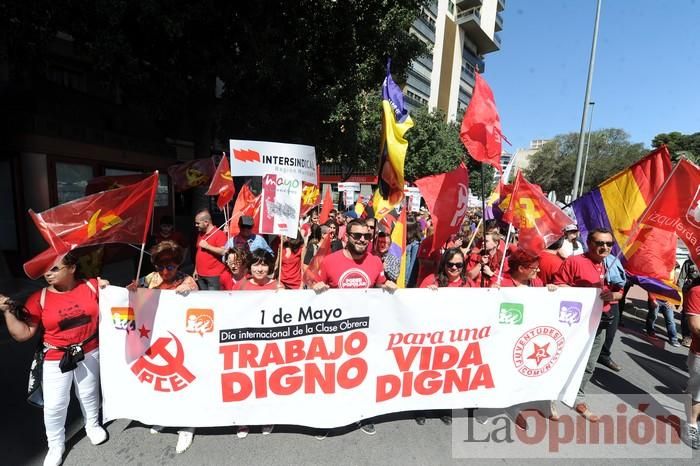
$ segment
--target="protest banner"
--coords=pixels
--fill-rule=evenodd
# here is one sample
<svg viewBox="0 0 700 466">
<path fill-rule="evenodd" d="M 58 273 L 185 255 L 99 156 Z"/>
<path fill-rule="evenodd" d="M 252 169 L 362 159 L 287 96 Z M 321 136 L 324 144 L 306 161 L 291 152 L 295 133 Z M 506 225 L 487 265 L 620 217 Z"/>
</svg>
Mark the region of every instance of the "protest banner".
<svg viewBox="0 0 700 466">
<path fill-rule="evenodd" d="M 147 424 L 174 426 L 210 426 L 288 424 L 330 429 L 379 415 L 399 411 L 480 407 L 500 408 L 535 400 L 560 400 L 573 405 L 600 317 L 599 290 L 591 288 L 561 288 L 555 291 L 539 288 L 399 290 L 392 295 L 381 290 L 330 290 L 319 295 L 312 291 L 246 292 L 193 292 L 185 296 L 169 291 L 141 289 L 134 293 L 112 285 L 100 291 L 100 359 L 104 422 L 123 417 Z"/>
<path fill-rule="evenodd" d="M 355 192 L 360 192 L 361 188 L 360 183 L 354 182 L 342 182 L 338 184 L 338 189 L 339 193 L 343 193 L 343 200 L 344 204 L 348 209 L 355 204 L 356 200 L 355 196 Z"/>
<path fill-rule="evenodd" d="M 418 187 L 404 186 L 404 194 L 408 199 L 408 207 L 411 212 L 419 212 L 420 208 L 421 195 L 420 191 Z"/>
<path fill-rule="evenodd" d="M 296 238 L 298 233 L 302 188 L 302 181 L 292 178 L 287 178 L 273 174 L 268 174 L 263 177 L 262 189 L 262 213 L 260 217 L 259 232 L 263 234 L 273 234 L 284 235 L 290 238 Z"/>
<path fill-rule="evenodd" d="M 288 179 L 294 179 L 313 184 L 318 184 L 315 148 L 311 146 L 257 141 L 237 140 L 230 140 L 231 172 L 236 176 L 264 176 L 268 174 L 274 174 L 283 179 L 283 183 Z"/>
</svg>

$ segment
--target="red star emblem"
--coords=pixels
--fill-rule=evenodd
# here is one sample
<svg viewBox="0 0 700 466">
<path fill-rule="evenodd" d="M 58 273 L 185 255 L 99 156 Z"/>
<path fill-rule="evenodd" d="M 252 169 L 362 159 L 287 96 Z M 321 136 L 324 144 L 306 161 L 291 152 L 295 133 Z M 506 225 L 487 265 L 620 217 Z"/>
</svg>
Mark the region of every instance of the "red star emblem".
<svg viewBox="0 0 700 466">
<path fill-rule="evenodd" d="M 543 346 L 540 346 L 534 343 L 534 348 L 533 353 L 526 359 L 532 359 L 536 361 L 538 367 L 543 360 L 552 356 L 548 352 L 548 347 L 550 343 L 548 343 Z"/>
<path fill-rule="evenodd" d="M 140 337 L 149 338 L 150 336 L 151 330 L 146 327 L 145 326 L 143 323 L 142 325 L 138 330 L 140 334 Z"/>
</svg>

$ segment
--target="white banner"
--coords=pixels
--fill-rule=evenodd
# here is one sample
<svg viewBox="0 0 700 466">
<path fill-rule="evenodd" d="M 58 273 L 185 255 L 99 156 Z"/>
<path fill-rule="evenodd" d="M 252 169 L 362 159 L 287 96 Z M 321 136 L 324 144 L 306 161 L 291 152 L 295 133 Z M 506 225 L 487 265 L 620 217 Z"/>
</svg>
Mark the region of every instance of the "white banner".
<svg viewBox="0 0 700 466">
<path fill-rule="evenodd" d="M 315 148 L 311 146 L 268 142 L 240 140 L 230 140 L 230 150 L 231 172 L 233 176 L 263 176 L 267 174 L 275 174 L 286 179 L 296 179 L 317 185 L 317 170 Z"/>
<path fill-rule="evenodd" d="M 347 211 L 348 210 L 353 209 L 356 201 L 355 192 L 360 192 L 361 188 L 360 183 L 354 182 L 342 182 L 338 184 L 338 189 L 339 193 L 343 192 L 343 201 Z"/>
<path fill-rule="evenodd" d="M 100 357 L 104 421 L 125 417 L 147 424 L 174 426 L 209 426 L 287 424 L 331 428 L 378 415 L 400 411 L 478 407 L 505 407 L 528 401 L 558 399 L 573 405 L 602 309 L 597 289 L 563 288 L 553 292 L 540 288 L 468 289 L 401 289 L 392 295 L 381 290 L 331 290 L 318 295 L 311 291 L 202 291 L 183 296 L 171 291 L 140 289 L 135 293 L 112 286 L 100 291 Z"/>
<path fill-rule="evenodd" d="M 420 208 L 421 195 L 418 187 L 413 187 L 406 186 L 404 189 L 404 193 L 408 200 L 408 204 L 410 212 L 419 212 Z"/>
<path fill-rule="evenodd" d="M 263 176 L 262 187 L 262 200 L 259 233 L 285 235 L 290 238 L 296 238 L 298 233 L 302 187 L 302 182 L 296 179 L 292 179 L 273 174 Z"/>
</svg>

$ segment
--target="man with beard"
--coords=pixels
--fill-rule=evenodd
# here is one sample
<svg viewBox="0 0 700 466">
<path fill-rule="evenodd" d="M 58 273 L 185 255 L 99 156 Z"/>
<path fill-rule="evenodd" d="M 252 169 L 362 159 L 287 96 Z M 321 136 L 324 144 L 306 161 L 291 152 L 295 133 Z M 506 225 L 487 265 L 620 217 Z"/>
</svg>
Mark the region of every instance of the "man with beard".
<svg viewBox="0 0 700 466">
<path fill-rule="evenodd" d="M 219 276 L 227 269 L 221 260 L 221 257 L 225 250 L 224 246 L 227 240 L 226 234 L 213 225 L 211 215 L 208 210 L 204 209 L 198 212 L 195 218 L 195 225 L 198 231 L 196 243 L 195 268 L 195 278 L 200 290 L 220 290 Z"/>
<path fill-rule="evenodd" d="M 375 255 L 368 253 L 368 247 L 373 235 L 363 219 L 354 219 L 347 224 L 347 243 L 345 248 L 328 255 L 324 260 L 321 266 L 320 275 L 321 280 L 313 285 L 313 289 L 318 293 L 322 292 L 330 288 L 349 288 L 364 289 L 374 287 L 380 287 L 390 292 L 396 291 L 397 286 L 394 282 L 386 280 L 381 259 Z M 369 435 L 374 435 L 376 431 L 373 423 L 359 423 L 362 431 Z M 316 436 L 319 440 L 326 437 L 327 433 Z"/>
</svg>

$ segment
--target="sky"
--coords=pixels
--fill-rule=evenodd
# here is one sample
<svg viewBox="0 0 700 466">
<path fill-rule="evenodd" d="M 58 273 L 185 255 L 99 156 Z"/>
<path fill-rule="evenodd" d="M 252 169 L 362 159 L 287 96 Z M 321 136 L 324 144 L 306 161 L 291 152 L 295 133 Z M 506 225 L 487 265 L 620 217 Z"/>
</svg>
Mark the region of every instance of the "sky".
<svg viewBox="0 0 700 466">
<path fill-rule="evenodd" d="M 594 101 L 592 129 L 620 128 L 629 133 L 631 142 L 639 142 L 650 148 L 654 135 L 675 131 L 687 134 L 700 132 L 700 35 L 697 24 L 700 19 L 700 0 L 602 0 L 598 40 L 590 101 Z M 503 147 L 508 153 L 529 145 L 530 140 L 551 138 L 557 135 L 580 130 L 595 17 L 596 0 L 506 0 L 501 35 L 501 50 L 485 56 L 486 69 L 483 75 L 493 90 L 500 116 L 503 132 L 513 145 Z"/>
</svg>

